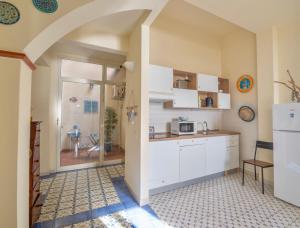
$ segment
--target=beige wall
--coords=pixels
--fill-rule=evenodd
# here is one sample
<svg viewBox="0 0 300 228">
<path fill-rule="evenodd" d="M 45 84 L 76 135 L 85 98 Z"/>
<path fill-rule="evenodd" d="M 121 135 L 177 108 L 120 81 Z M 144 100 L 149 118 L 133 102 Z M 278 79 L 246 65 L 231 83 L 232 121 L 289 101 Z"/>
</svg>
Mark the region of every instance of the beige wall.
<svg viewBox="0 0 300 228">
<path fill-rule="evenodd" d="M 91 30 L 86 30 L 82 28 L 81 28 L 74 31 L 67 35 L 64 39 L 74 41 L 80 42 L 101 47 L 119 51 L 126 53 L 128 50 L 128 36 L 123 35 L 123 36 Z"/>
<path fill-rule="evenodd" d="M 149 138 L 148 134 L 149 120 L 149 108 L 148 85 L 147 75 L 149 62 L 149 27 L 143 24 L 144 20 L 149 15 L 145 14 L 141 19 L 130 36 L 129 51 L 127 57 L 128 61 L 133 61 L 135 64 L 135 68 L 133 72 L 129 71 L 126 71 L 126 90 L 125 107 L 136 105 L 137 107 L 137 116 L 134 124 L 129 123 L 127 119 L 126 124 L 126 133 L 125 148 L 126 152 L 125 161 L 125 180 L 134 197 L 140 205 L 146 205 L 149 201 L 148 174 L 148 146 Z"/>
<path fill-rule="evenodd" d="M 221 37 L 202 31 L 198 28 L 187 25 L 181 22 L 170 19 L 164 16 L 159 16 L 151 26 L 150 29 L 150 63 L 155 64 L 172 67 L 179 70 L 183 70 L 192 72 L 205 73 L 216 75 L 221 75 Z"/>
<path fill-rule="evenodd" d="M 239 108 L 244 105 L 252 107 L 257 114 L 257 80 L 256 71 L 257 73 L 256 64 L 256 35 L 245 30 L 239 30 L 224 37 L 222 51 L 222 76 L 230 80 L 231 103 L 232 109 L 227 111 L 224 111 L 222 124 L 224 129 L 236 131 L 241 133 L 240 138 L 240 160 L 253 158 L 254 154 L 255 142 L 257 139 L 257 117 L 251 122 L 245 122 L 240 119 L 238 115 Z M 244 94 L 239 92 L 236 87 L 236 83 L 239 77 L 244 74 L 250 74 L 254 79 L 254 88 L 249 92 Z"/>
<path fill-rule="evenodd" d="M 2 70 L 0 80 L 0 103 L 1 107 L 0 120 L 1 129 L 0 142 L 1 153 L 0 176 L 3 186 L 0 191 L 1 202 L 0 213 L 0 227 L 20 227 L 24 228 L 28 227 L 28 209 L 29 199 L 28 195 L 29 177 L 29 148 L 30 102 L 31 72 L 27 66 L 19 60 L 0 58 L 0 67 Z"/>
<path fill-rule="evenodd" d="M 139 200 L 141 196 L 140 192 L 141 190 L 140 182 L 141 174 L 141 168 L 140 170 L 141 162 L 140 138 L 141 130 L 141 109 L 140 107 L 141 101 L 140 97 L 141 91 L 141 39 L 141 26 L 138 24 L 130 36 L 129 41 L 129 49 L 127 59 L 129 61 L 135 61 L 135 68 L 133 72 L 126 70 L 126 90 L 125 107 L 136 105 L 138 106 L 138 114 L 134 124 L 128 123 L 128 121 L 125 121 L 126 127 L 126 134 L 127 136 L 125 142 L 126 155 L 125 158 L 125 180 L 135 198 Z"/>
<path fill-rule="evenodd" d="M 289 69 L 293 75 L 298 84 L 300 83 L 299 70 L 299 54 L 300 46 L 299 42 L 300 38 L 300 32 L 299 23 L 295 22 L 296 23 L 287 24 L 275 27 L 275 26 L 267 30 L 257 33 L 257 56 L 258 78 L 258 135 L 261 140 L 265 140 L 272 141 L 272 105 L 275 103 L 287 103 L 291 102 L 289 90 L 279 85 L 274 84 L 274 80 L 287 81 L 288 77 L 286 70 Z M 260 159 L 267 161 L 272 161 L 273 159 L 272 153 L 266 151 L 261 154 Z M 266 172 L 266 177 L 269 181 L 273 181 L 273 173 L 271 169 Z"/>
<path fill-rule="evenodd" d="M 300 84 L 300 66 L 299 62 L 300 58 L 300 29 L 299 22 L 298 22 L 284 26 L 277 26 L 278 38 L 278 76 L 277 80 L 281 81 L 286 82 L 290 80 L 286 71 L 289 69 L 294 79 L 299 86 Z M 281 85 L 275 85 L 275 103 L 287 103 L 291 102 L 291 95 L 290 90 Z"/>
<path fill-rule="evenodd" d="M 18 146 L 17 169 L 17 228 L 24 228 L 28 226 L 29 220 L 29 207 L 28 209 L 29 201 L 29 149 L 30 145 L 29 141 L 30 137 L 30 120 L 31 112 L 30 108 L 31 98 L 31 86 L 32 72 L 27 65 L 23 62 L 21 62 L 20 82 L 19 87 L 19 117 L 18 124 L 19 128 L 18 133 Z"/>
<path fill-rule="evenodd" d="M 11 0 L 10 2 L 16 5 L 21 13 L 21 18 L 19 22 L 11 26 L 0 25 L 1 27 L 0 45 L 0 49 L 6 50 L 17 51 L 21 51 L 33 38 L 43 30 L 50 24 L 59 18 L 80 6 L 90 2 L 93 0 L 79 0 L 75 2 L 71 2 L 67 1 L 60 2 L 59 7 L 57 12 L 52 14 L 46 14 L 38 11 L 30 1 Z"/>
<path fill-rule="evenodd" d="M 32 119 L 35 121 L 42 121 L 41 125 L 40 146 L 40 172 L 45 173 L 50 170 L 49 163 L 49 155 L 50 151 L 49 138 L 50 137 L 49 132 L 49 107 L 50 98 L 49 93 L 50 91 L 51 71 L 50 67 L 42 66 L 38 65 L 36 70 L 33 73 L 32 80 L 31 103 L 31 107 Z"/>
<path fill-rule="evenodd" d="M 277 65 L 276 58 L 276 51 L 274 47 L 276 47 L 276 32 L 271 29 L 270 30 L 258 33 L 257 36 L 257 66 L 258 88 L 258 139 L 265 141 L 273 141 L 272 136 L 272 106 L 274 102 L 274 90 L 273 77 L 276 72 Z M 268 151 L 264 151 L 259 154 L 258 158 L 262 160 L 272 162 L 273 158 L 272 153 Z M 267 169 L 265 174 L 265 178 L 269 181 L 273 182 L 273 173 L 272 169 Z"/>
</svg>

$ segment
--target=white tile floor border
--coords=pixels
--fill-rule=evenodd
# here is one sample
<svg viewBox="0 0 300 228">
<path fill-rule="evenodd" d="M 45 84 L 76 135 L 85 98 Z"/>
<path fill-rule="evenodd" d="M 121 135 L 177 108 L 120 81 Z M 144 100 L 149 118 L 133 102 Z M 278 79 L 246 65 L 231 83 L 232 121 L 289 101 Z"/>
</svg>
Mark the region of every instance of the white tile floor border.
<svg viewBox="0 0 300 228">
<path fill-rule="evenodd" d="M 177 228 L 219 227 L 255 228 L 259 227 L 263 228 L 276 227 L 300 228 L 300 208 L 284 202 L 274 197 L 272 187 L 268 185 L 265 186 L 265 194 L 261 194 L 261 186 L 260 182 L 254 180 L 253 176 L 249 175 L 245 175 L 245 186 L 241 186 L 241 174 L 237 173 L 229 176 L 216 178 L 203 182 L 163 193 L 158 194 L 150 197 L 150 205 L 160 218 L 172 227 Z"/>
</svg>

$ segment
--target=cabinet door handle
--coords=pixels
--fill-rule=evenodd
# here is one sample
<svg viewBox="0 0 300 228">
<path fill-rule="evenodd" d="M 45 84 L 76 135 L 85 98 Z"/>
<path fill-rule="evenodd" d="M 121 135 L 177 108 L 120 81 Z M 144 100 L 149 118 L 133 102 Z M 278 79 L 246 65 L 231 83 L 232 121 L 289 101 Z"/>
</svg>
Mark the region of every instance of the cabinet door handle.
<svg viewBox="0 0 300 228">
<path fill-rule="evenodd" d="M 34 160 L 34 162 L 38 163 L 40 161 L 38 160 Z"/>
</svg>

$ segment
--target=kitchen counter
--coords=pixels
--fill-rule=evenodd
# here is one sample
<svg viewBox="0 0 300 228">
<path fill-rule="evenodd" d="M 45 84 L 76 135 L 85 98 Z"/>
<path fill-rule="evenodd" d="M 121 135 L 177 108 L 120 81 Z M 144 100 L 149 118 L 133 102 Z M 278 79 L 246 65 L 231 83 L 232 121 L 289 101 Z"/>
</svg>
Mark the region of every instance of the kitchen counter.
<svg viewBox="0 0 300 228">
<path fill-rule="evenodd" d="M 165 133 L 156 133 L 155 132 L 154 137 L 150 137 L 149 140 L 150 142 L 157 141 L 173 140 L 188 139 L 199 138 L 214 137 L 232 135 L 239 135 L 240 133 L 238 132 L 222 130 L 214 130 L 212 131 L 208 131 L 208 134 L 204 134 L 201 132 L 196 133 L 198 134 L 184 135 L 174 135 L 169 132 Z"/>
</svg>

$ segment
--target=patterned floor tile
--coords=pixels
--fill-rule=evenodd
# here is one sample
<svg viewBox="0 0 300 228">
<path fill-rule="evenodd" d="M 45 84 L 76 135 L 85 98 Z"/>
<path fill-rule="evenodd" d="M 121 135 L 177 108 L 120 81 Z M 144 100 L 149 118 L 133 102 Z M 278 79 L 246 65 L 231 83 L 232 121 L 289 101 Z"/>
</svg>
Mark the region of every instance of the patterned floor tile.
<svg viewBox="0 0 300 228">
<path fill-rule="evenodd" d="M 42 214 L 39 220 L 41 222 L 51 220 L 89 211 L 92 209 L 102 208 L 107 206 L 117 204 L 121 202 L 112 183 L 112 177 L 122 177 L 124 166 L 119 164 L 117 168 L 112 167 L 95 168 L 59 173 L 49 178 L 43 178 L 41 182 L 41 187 L 43 192 L 46 196 L 42 209 Z"/>
<path fill-rule="evenodd" d="M 241 186 L 241 176 L 239 173 L 223 177 L 215 178 L 207 181 L 171 191 L 155 195 L 150 197 L 150 205 L 159 217 L 173 227 L 249 227 L 253 228 L 260 227 L 268 228 L 275 227 L 292 227 L 297 225 L 296 220 L 300 215 L 300 208 L 296 207 L 277 199 L 273 195 L 273 190 L 271 186 L 266 185 L 265 194 L 261 194 L 260 183 L 254 180 L 252 176 L 246 174 L 246 182 L 245 186 Z"/>
</svg>

